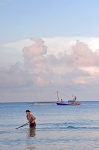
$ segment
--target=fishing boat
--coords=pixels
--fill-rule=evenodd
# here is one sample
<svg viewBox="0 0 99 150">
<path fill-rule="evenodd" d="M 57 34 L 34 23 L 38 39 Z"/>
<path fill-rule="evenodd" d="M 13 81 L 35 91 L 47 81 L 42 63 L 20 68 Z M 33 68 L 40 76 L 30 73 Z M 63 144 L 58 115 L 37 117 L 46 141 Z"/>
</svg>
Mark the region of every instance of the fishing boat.
<svg viewBox="0 0 99 150">
<path fill-rule="evenodd" d="M 57 101 L 56 104 L 59 105 L 80 105 L 80 102 L 72 100 L 68 100 L 67 102 L 64 101 L 60 102 L 62 101 Z"/>
<path fill-rule="evenodd" d="M 57 90 L 57 95 L 58 101 L 55 103 L 58 105 L 80 105 L 80 102 L 76 101 L 76 95 L 73 100 L 63 101 L 62 99 L 60 100 L 58 95 L 58 91 Z"/>
</svg>

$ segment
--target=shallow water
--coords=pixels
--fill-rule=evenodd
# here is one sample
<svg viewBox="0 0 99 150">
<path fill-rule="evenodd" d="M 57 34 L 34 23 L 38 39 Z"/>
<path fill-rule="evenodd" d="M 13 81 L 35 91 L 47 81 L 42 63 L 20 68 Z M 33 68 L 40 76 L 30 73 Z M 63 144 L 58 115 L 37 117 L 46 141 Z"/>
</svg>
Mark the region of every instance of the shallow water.
<svg viewBox="0 0 99 150">
<path fill-rule="evenodd" d="M 26 102 L 28 103 L 0 103 L 0 149 L 3 150 L 12 150 L 10 149 L 17 150 L 51 150 L 49 149 L 56 150 L 99 150 L 99 102 L 81 102 L 81 106 L 58 106 L 54 103 L 47 103 L 47 105 L 43 103 L 43 105 L 36 103 L 36 105 L 31 105 L 31 103 Z M 26 117 L 25 111 L 26 109 L 30 109 L 32 114 L 37 118 L 36 121 L 37 125 L 36 130 L 30 130 L 28 126 L 28 125 L 23 127 L 19 129 L 15 129 L 18 127 L 27 122 Z"/>
</svg>

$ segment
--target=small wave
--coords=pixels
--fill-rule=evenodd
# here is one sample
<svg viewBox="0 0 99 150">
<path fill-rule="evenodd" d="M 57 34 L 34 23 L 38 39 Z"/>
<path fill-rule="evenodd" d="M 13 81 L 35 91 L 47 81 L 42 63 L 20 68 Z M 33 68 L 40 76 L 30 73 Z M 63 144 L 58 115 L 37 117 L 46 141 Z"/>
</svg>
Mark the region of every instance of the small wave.
<svg viewBox="0 0 99 150">
<path fill-rule="evenodd" d="M 69 126 L 66 128 L 75 129 L 99 129 L 99 127 L 93 127 L 95 126 L 91 127 L 87 127 L 89 126 L 85 127 L 79 127 L 73 126 Z"/>
<path fill-rule="evenodd" d="M 43 129 L 47 130 L 52 129 L 88 129 L 86 130 L 91 129 L 95 129 L 93 130 L 98 129 L 99 129 L 99 127 L 82 127 L 70 126 L 65 127 L 67 126 L 62 127 L 64 126 L 55 126 L 57 127 L 53 126 L 55 127 L 39 127 L 35 129 L 42 129 L 43 131 Z"/>
<path fill-rule="evenodd" d="M 9 133 L 8 131 L 0 131 L 0 134 L 4 134 Z"/>
</svg>

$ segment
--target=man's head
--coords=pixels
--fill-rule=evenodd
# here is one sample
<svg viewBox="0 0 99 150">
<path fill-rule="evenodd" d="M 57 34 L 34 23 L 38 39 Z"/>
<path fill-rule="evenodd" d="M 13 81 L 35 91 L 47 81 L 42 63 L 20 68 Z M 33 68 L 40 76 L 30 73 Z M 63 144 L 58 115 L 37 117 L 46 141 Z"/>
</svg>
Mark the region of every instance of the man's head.
<svg viewBox="0 0 99 150">
<path fill-rule="evenodd" d="M 30 110 L 26 110 L 26 114 L 30 113 Z"/>
</svg>

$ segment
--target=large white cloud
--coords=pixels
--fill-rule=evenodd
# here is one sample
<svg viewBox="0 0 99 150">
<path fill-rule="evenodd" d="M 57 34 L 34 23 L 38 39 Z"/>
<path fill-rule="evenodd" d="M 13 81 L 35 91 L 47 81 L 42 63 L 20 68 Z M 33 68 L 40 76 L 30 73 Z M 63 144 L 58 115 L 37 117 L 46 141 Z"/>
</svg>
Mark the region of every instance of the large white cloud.
<svg viewBox="0 0 99 150">
<path fill-rule="evenodd" d="M 56 55 L 60 52 L 62 52 L 66 50 L 68 50 L 68 53 L 71 49 L 71 46 L 75 45 L 76 41 L 79 40 L 79 41 L 84 43 L 88 45 L 89 48 L 93 51 L 97 50 L 98 48 L 99 50 L 99 38 L 97 37 L 46 37 L 41 39 L 45 41 L 45 45 L 48 47 L 47 54 L 52 54 Z M 16 50 L 21 52 L 21 51 L 24 47 L 29 46 L 32 44 L 33 44 L 33 38 L 32 40 L 28 39 L 24 39 L 26 40 L 22 40 L 10 43 L 6 43 L 2 45 L 2 47 L 15 49 Z"/>
<path fill-rule="evenodd" d="M 52 92 L 59 89 L 61 91 L 68 93 L 68 95 L 73 93 L 77 93 L 78 96 L 83 100 L 84 96 L 85 97 L 89 99 L 93 98 L 91 94 L 89 97 L 89 91 L 87 94 L 86 90 L 91 91 L 94 87 L 94 93 L 97 93 L 95 99 L 99 98 L 98 97 L 97 89 L 95 87 L 96 82 L 98 85 L 99 69 L 99 53 L 98 49 L 99 47 L 98 38 L 74 38 L 56 37 L 54 38 L 38 38 L 30 40 L 20 41 L 19 42 L 19 46 L 17 41 L 16 43 L 11 43 L 2 45 L 2 47 L 11 48 L 20 51 L 23 56 L 23 63 L 22 67 L 17 63 L 7 69 L 0 69 L 0 87 L 3 92 L 6 90 L 7 94 L 9 95 L 9 94 L 13 95 L 13 91 L 20 96 L 19 91 L 21 91 L 23 95 L 28 95 L 29 97 L 29 93 L 39 100 L 40 100 L 41 97 L 43 100 L 49 100 L 53 99 L 53 94 L 49 96 L 50 95 L 46 95 Z M 25 99 L 27 97 L 23 97 L 24 100 Z M 4 99 L 4 94 L 3 97 Z"/>
<path fill-rule="evenodd" d="M 41 39 L 46 43 L 44 44 L 48 47 L 46 55 L 51 55 L 51 54 L 55 56 L 56 57 L 58 57 L 61 53 L 66 52 L 69 54 L 70 54 L 72 50 L 72 46 L 75 45 L 77 40 L 86 44 L 87 44 L 87 45 L 92 52 L 97 51 L 95 50 L 99 49 L 99 38 L 97 37 L 46 37 Z M 7 43 L 0 45 L 0 50 L 1 48 L 2 52 L 0 55 L 0 60 L 2 64 L 9 63 L 10 62 L 14 63 L 20 60 L 21 62 L 22 60 L 22 49 L 25 47 L 31 46 L 34 42 L 33 43 L 33 38 L 29 39 L 20 40 L 15 42 L 9 43 Z M 13 57 L 10 57 L 10 55 L 12 55 L 13 53 Z M 8 62 L 7 61 L 8 59 Z"/>
</svg>

